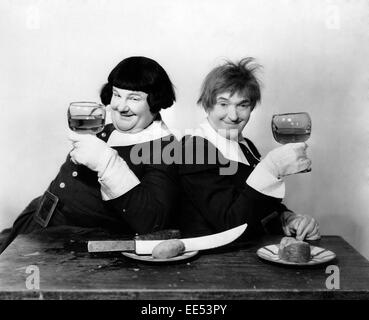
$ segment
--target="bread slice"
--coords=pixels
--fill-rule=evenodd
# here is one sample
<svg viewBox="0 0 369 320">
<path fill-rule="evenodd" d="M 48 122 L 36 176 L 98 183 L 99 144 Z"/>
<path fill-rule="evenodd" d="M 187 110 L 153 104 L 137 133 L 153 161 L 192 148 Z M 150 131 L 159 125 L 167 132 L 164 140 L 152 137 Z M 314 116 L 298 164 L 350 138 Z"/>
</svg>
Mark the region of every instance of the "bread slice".
<svg viewBox="0 0 369 320">
<path fill-rule="evenodd" d="M 297 240 L 292 237 L 285 237 L 281 240 L 278 252 L 279 257 L 283 260 L 290 262 L 301 263 L 305 263 L 311 260 L 311 255 L 310 246 L 307 242 Z"/>
</svg>

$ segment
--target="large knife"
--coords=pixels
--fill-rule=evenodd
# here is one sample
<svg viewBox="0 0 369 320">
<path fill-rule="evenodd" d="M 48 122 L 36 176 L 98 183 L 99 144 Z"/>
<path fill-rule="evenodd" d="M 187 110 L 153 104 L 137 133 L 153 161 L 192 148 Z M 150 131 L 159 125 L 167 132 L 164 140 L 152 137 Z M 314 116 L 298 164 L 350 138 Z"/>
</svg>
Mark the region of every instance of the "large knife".
<svg viewBox="0 0 369 320">
<path fill-rule="evenodd" d="M 100 252 L 123 251 L 132 251 L 140 255 L 151 255 L 153 250 L 157 245 L 166 240 L 145 240 L 136 239 L 132 240 L 114 240 L 92 241 L 88 241 L 88 252 Z M 226 245 L 237 239 L 246 229 L 247 225 L 246 223 L 239 226 L 222 232 L 206 236 L 178 239 L 184 243 L 185 248 L 184 252 L 202 250 L 210 249 Z"/>
</svg>

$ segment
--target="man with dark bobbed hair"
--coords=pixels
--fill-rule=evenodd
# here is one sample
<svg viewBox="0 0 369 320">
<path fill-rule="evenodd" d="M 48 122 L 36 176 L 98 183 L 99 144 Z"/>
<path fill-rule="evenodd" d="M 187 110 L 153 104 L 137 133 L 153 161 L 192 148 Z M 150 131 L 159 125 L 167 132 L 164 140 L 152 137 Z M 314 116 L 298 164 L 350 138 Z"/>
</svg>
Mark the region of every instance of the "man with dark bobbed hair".
<svg viewBox="0 0 369 320">
<path fill-rule="evenodd" d="M 163 109 L 170 108 L 175 100 L 175 95 L 172 83 L 164 69 L 155 61 L 151 59 L 143 57 L 130 57 L 120 62 L 111 72 L 108 78 L 108 82 L 103 88 L 101 92 L 101 100 L 104 105 L 109 104 L 112 96 L 112 90 L 113 86 L 130 90 L 141 91 L 148 93 L 147 101 L 150 107 L 151 113 L 156 113 Z"/>
<path fill-rule="evenodd" d="M 175 166 L 160 160 L 164 148 L 171 143 L 175 144 L 176 140 L 161 119 L 159 111 L 172 106 L 175 100 L 173 85 L 164 69 L 154 60 L 144 57 L 129 57 L 120 62 L 109 74 L 108 81 L 101 89 L 100 96 L 102 103 L 110 108 L 112 123 L 106 125 L 103 131 L 96 136 L 91 134 L 81 134 L 71 131 L 69 135 L 73 148 L 59 172 L 43 195 L 33 200 L 15 221 L 10 233 L 0 248 L 1 253 L 18 234 L 31 232 L 53 226 L 63 226 L 98 229 L 117 235 L 131 235 L 152 232 L 171 226 L 175 205 L 177 201 L 177 182 Z"/>
</svg>

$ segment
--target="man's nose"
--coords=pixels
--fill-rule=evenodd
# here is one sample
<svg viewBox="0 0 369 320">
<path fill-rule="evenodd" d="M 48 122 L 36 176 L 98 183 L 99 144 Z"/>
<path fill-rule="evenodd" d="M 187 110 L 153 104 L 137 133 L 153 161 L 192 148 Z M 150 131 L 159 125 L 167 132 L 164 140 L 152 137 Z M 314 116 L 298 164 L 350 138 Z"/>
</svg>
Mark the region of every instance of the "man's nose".
<svg viewBox="0 0 369 320">
<path fill-rule="evenodd" d="M 129 109 L 129 105 L 128 107 L 127 101 L 123 100 L 121 102 L 120 100 L 118 104 L 117 105 L 117 110 L 120 112 L 128 111 Z"/>
<path fill-rule="evenodd" d="M 238 120 L 238 115 L 237 110 L 235 105 L 231 105 L 228 107 L 227 114 L 229 119 L 234 122 Z"/>
</svg>

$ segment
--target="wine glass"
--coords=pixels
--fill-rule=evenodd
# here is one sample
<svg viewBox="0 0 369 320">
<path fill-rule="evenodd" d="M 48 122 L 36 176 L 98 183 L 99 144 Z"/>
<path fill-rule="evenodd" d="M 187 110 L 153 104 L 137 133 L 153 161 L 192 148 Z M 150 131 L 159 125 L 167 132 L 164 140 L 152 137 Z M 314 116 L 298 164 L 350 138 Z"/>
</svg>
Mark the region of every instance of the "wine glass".
<svg viewBox="0 0 369 320">
<path fill-rule="evenodd" d="M 295 113 L 274 114 L 272 117 L 272 121 L 271 123 L 274 139 L 278 142 L 282 144 L 304 142 L 309 139 L 311 133 L 312 123 L 310 116 L 307 112 L 299 112 Z M 302 172 L 310 172 L 311 168 L 301 171 Z"/>
<path fill-rule="evenodd" d="M 70 103 L 68 110 L 68 124 L 71 130 L 75 131 L 79 133 L 83 133 L 96 134 L 100 132 L 104 129 L 106 112 L 104 105 L 93 102 L 81 101 L 83 102 L 74 102 Z"/>
</svg>

